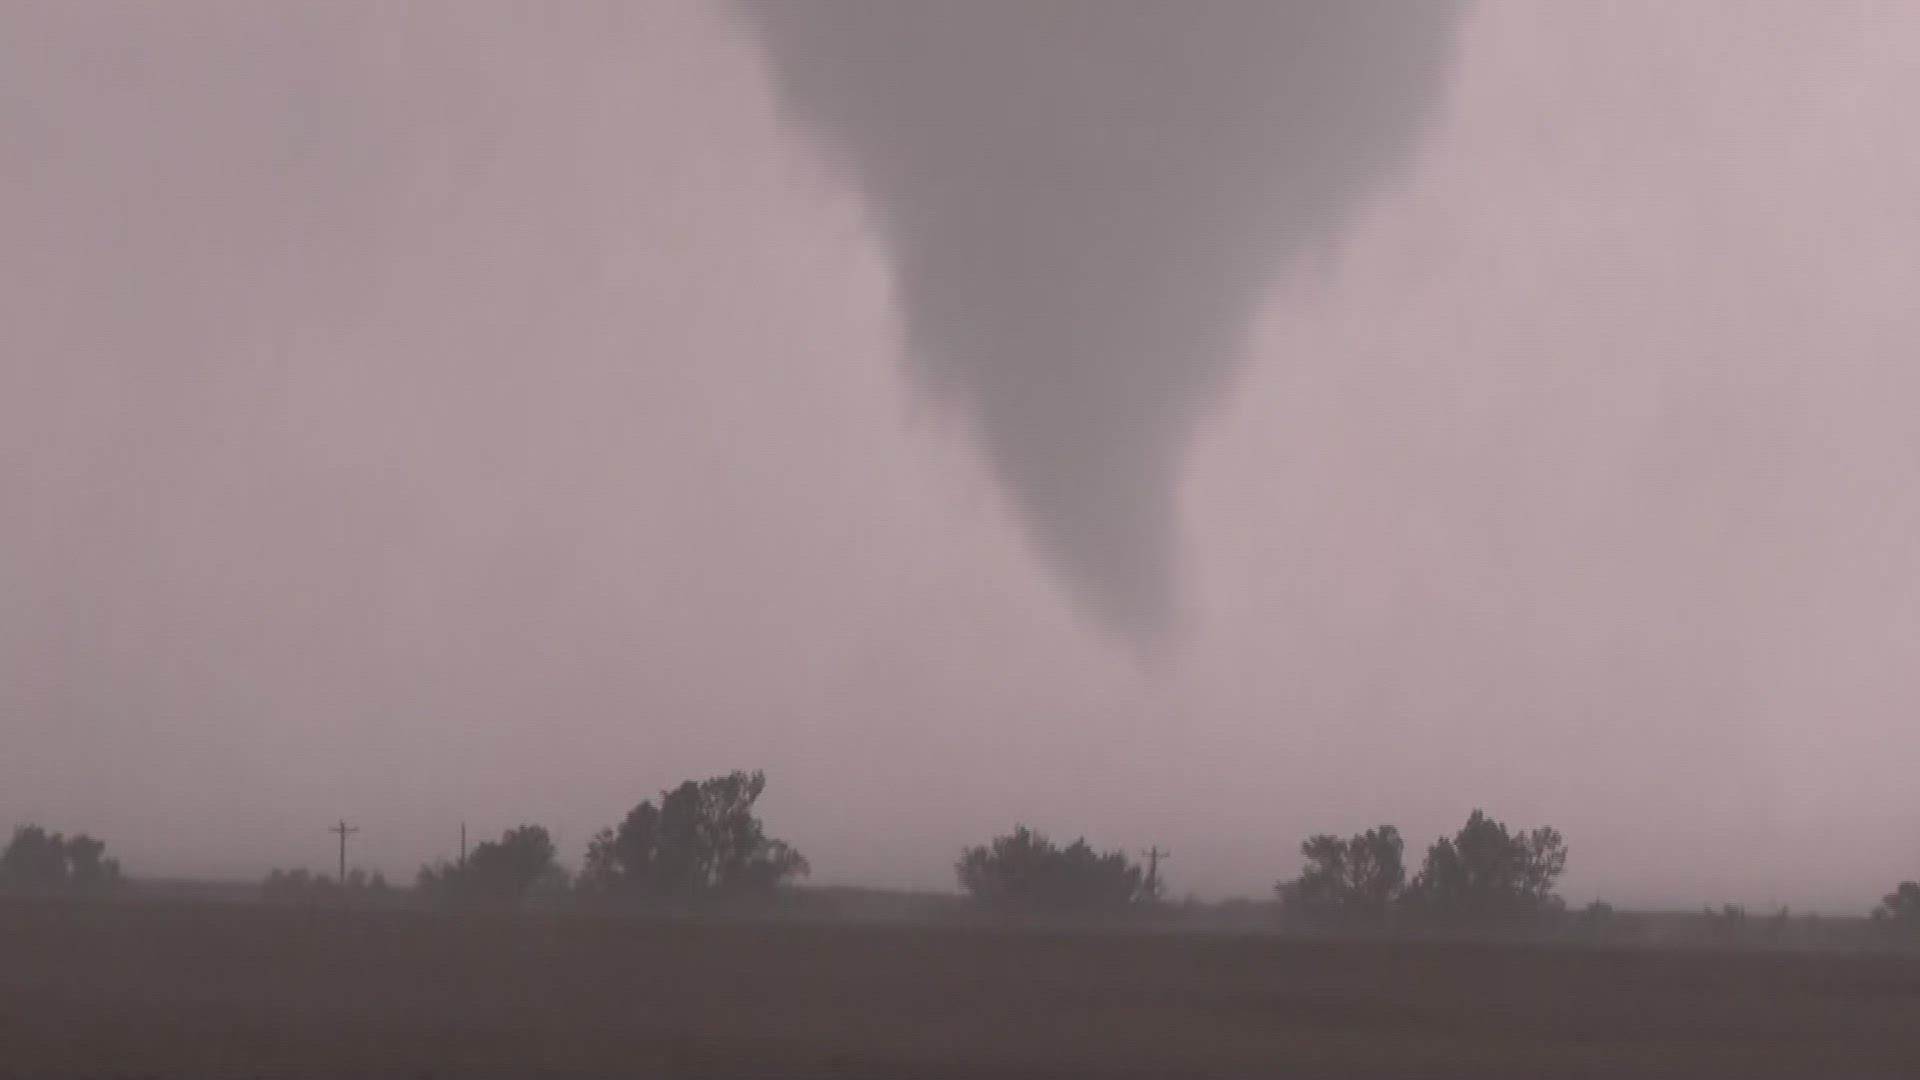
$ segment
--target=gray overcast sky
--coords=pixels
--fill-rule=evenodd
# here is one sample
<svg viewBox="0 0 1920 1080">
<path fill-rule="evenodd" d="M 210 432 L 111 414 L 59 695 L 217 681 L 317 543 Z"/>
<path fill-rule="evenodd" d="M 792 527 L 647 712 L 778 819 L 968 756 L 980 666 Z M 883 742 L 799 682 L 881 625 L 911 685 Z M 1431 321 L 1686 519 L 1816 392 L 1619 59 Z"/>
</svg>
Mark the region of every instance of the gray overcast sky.
<svg viewBox="0 0 1920 1080">
<path fill-rule="evenodd" d="M 328 865 L 333 818 L 358 821 L 357 858 L 399 876 L 453 847 L 463 817 L 480 834 L 539 819 L 576 859 L 589 832 L 670 781 L 744 765 L 770 771 L 769 824 L 811 856 L 821 882 L 947 887 L 956 849 L 1018 820 L 1111 845 L 1172 847 L 1175 889 L 1252 896 L 1292 869 L 1302 835 L 1396 821 L 1419 847 L 1478 805 L 1515 824 L 1557 824 L 1572 844 L 1568 898 L 1691 905 L 1724 899 L 1860 910 L 1920 866 L 1920 674 L 1920 487 L 1914 484 L 1920 392 L 1920 139 L 1908 114 L 1920 94 L 1920 4 L 1738 0 L 1475 4 L 1465 18 L 1419 145 L 1330 242 L 1277 271 L 1238 364 L 1177 455 L 1178 628 L 1144 660 L 1079 603 L 964 414 L 915 380 L 899 281 L 870 198 L 784 104 L 747 26 L 712 4 L 45 3 L 0 4 L 0 819 L 102 833 L 139 873 L 258 873 L 273 865 Z"/>
</svg>

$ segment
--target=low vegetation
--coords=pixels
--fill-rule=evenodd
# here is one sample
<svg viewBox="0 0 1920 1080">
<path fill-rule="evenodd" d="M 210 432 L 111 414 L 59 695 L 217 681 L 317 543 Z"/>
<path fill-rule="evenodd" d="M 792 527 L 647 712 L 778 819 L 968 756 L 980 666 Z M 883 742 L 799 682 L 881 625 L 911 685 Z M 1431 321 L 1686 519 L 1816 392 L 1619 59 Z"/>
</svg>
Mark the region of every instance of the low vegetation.
<svg viewBox="0 0 1920 1080">
<path fill-rule="evenodd" d="M 371 874 L 358 868 L 349 871 L 342 881 L 301 868 L 290 870 L 275 869 L 261 885 L 261 899 L 271 903 L 330 903 L 347 901 L 390 900 L 399 896 L 399 891 L 390 886 L 382 875 L 376 872 Z"/>
<path fill-rule="evenodd" d="M 690 780 L 660 794 L 658 806 L 649 799 L 635 806 L 617 828 L 602 829 L 590 842 L 578 887 L 588 895 L 643 901 L 686 901 L 716 898 L 764 898 L 810 869 L 806 859 L 785 842 L 769 837 L 753 808 L 767 785 L 763 772 L 737 772 L 699 782 Z"/>
<path fill-rule="evenodd" d="M 1891 927 L 1915 930 L 1920 930 L 1920 882 L 1902 880 L 1892 893 L 1887 894 L 1873 914 L 1874 919 Z"/>
<path fill-rule="evenodd" d="M 558 850 L 545 827 L 526 824 L 506 831 L 498 840 L 479 843 L 471 854 L 458 861 L 444 861 L 421 868 L 417 880 L 417 890 L 425 899 L 445 901 L 521 902 L 541 892 L 557 895 L 566 892 L 568 877 L 558 861 Z"/>
<path fill-rule="evenodd" d="M 1297 922 L 1308 925 L 1383 928 L 1390 924 L 1405 893 L 1404 843 L 1396 827 L 1386 824 L 1343 840 L 1330 834 L 1312 836 L 1300 845 L 1305 866 L 1297 878 L 1277 884 L 1275 892 L 1286 914 Z"/>
<path fill-rule="evenodd" d="M 962 890 L 975 901 L 995 906 L 1055 911 L 1088 912 L 1119 909 L 1154 898 L 1142 870 L 1119 851 L 1096 852 L 1083 837 L 1062 848 L 1026 826 L 1017 826 L 1011 833 L 994 838 L 989 844 L 965 849 L 955 867 Z"/>
<path fill-rule="evenodd" d="M 1420 871 L 1409 880 L 1403 862 L 1404 842 L 1395 826 L 1382 826 L 1344 840 L 1331 835 L 1314 835 L 1301 845 L 1305 866 L 1298 877 L 1278 884 L 1275 891 L 1288 918 L 1303 925 L 1382 928 L 1398 924 L 1435 927 L 1492 928 L 1531 926 L 1559 915 L 1565 906 L 1552 889 L 1568 863 L 1566 843 L 1557 831 L 1544 827 L 1520 833 L 1476 809 L 1455 836 L 1440 838 L 1429 848 Z"/>
</svg>

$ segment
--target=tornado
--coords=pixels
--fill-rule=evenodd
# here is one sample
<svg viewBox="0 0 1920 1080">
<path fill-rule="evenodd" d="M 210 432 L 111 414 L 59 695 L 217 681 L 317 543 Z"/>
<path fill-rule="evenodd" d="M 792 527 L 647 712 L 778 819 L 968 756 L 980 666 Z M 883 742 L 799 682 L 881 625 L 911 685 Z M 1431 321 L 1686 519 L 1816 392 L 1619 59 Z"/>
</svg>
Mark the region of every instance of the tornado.
<svg viewBox="0 0 1920 1080">
<path fill-rule="evenodd" d="M 1179 492 L 1186 450 L 1243 359 L 1250 327 L 1291 262 L 1334 246 L 1366 200 L 1408 163 L 1439 102 L 1462 0 L 736 0 L 765 54 L 788 120 L 811 135 L 863 196 L 893 272 L 909 382 L 961 414 L 1039 553 L 1083 613 L 1104 629 L 1144 644 L 1165 635 L 1179 614 Z"/>
</svg>

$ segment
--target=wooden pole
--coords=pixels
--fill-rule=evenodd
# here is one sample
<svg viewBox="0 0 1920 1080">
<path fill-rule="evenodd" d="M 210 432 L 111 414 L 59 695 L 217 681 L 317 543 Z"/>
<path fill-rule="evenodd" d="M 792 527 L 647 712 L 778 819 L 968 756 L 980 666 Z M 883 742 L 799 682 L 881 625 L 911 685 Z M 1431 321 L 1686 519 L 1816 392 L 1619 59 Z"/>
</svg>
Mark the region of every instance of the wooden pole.
<svg viewBox="0 0 1920 1080">
<path fill-rule="evenodd" d="M 1155 900 L 1159 899 L 1159 890 L 1160 884 L 1158 872 L 1158 864 L 1161 859 L 1170 858 L 1171 852 L 1159 849 L 1157 845 L 1149 848 L 1143 854 L 1149 859 L 1149 864 L 1146 879 L 1146 891 L 1149 898 Z"/>
<path fill-rule="evenodd" d="M 339 838 L 339 856 L 337 884 L 344 888 L 346 883 L 346 844 L 349 836 L 359 831 L 358 826 L 351 826 L 342 819 L 336 826 L 330 827 L 328 831 L 337 834 Z"/>
</svg>

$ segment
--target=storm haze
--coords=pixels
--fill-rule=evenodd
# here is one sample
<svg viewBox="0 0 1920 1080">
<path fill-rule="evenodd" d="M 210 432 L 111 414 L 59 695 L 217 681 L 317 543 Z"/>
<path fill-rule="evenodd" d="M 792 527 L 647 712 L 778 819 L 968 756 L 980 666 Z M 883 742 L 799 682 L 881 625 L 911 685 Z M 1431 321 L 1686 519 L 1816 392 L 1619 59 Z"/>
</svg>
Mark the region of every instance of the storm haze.
<svg viewBox="0 0 1920 1080">
<path fill-rule="evenodd" d="M 1122 4 L 1109 22 L 996 29 L 1001 7 L 908 8 L 716 3 L 200 3 L 0 3 L 0 667 L 0 818 L 104 835 L 136 874 L 261 874 L 270 866 L 330 866 L 332 821 L 357 821 L 356 860 L 402 878 L 473 833 L 544 821 L 574 863 L 589 832 L 681 777 L 764 767 L 768 824 L 810 856 L 819 882 L 949 887 L 956 853 L 1017 821 L 1109 846 L 1171 848 L 1174 892 L 1264 895 L 1308 833 L 1398 823 L 1415 851 L 1475 808 L 1567 834 L 1570 902 L 1793 904 L 1860 912 L 1920 864 L 1911 643 L 1920 627 L 1914 484 L 1920 145 L 1907 120 L 1920 8 L 1860 2 L 1391 5 Z M 1108 92 L 1140 97 L 1063 148 L 1041 132 Z M 929 54 L 884 79 L 845 62 L 907 36 Z M 1053 151 L 1070 185 L 1038 192 L 1024 147 Z M 1293 139 L 1252 137 L 1269 106 Z M 1155 37 L 1178 62 L 1135 64 Z M 1191 91 L 1154 95 L 1140 69 Z M 1148 665 L 1125 643 L 1168 640 Z"/>
</svg>

